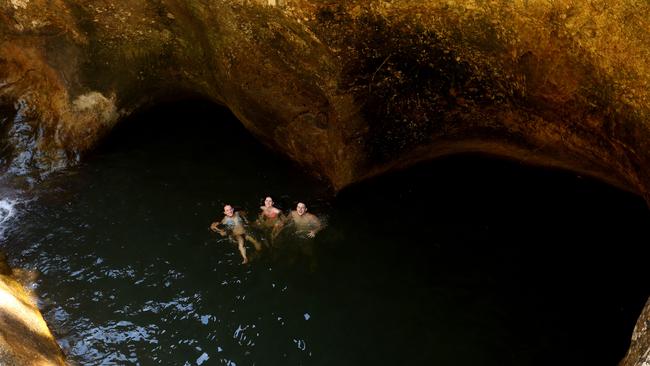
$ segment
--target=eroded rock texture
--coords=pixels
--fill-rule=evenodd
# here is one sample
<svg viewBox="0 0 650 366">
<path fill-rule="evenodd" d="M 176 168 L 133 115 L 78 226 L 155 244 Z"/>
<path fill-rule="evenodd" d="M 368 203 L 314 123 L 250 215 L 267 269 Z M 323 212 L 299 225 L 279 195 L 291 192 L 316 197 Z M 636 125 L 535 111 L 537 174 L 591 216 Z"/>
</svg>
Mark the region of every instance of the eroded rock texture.
<svg viewBox="0 0 650 366">
<path fill-rule="evenodd" d="M 75 161 L 121 118 L 139 107 L 182 96 L 200 96 L 228 106 L 257 137 L 328 179 L 338 188 L 370 175 L 443 154 L 467 151 L 481 151 L 533 163 L 562 167 L 593 175 L 648 197 L 650 182 L 648 167 L 648 95 L 650 38 L 648 2 L 566 1 L 358 1 L 294 0 L 137 1 L 115 0 L 79 1 L 13 0 L 0 3 L 0 100 L 5 136 L 5 163 L 16 170 L 33 167 L 45 170 Z"/>
<path fill-rule="evenodd" d="M 643 0 L 612 1 L 526 0 L 467 1 L 373 0 L 141 0 L 1 0 L 0 5 L 0 117 L 3 165 L 11 172 L 48 171 L 76 161 L 122 118 L 139 108 L 172 98 L 199 96 L 227 106 L 255 136 L 340 188 L 366 177 L 444 154 L 473 151 L 514 158 L 529 163 L 566 168 L 602 179 L 650 199 L 650 143 L 648 86 L 650 79 L 650 2 Z"/>
<path fill-rule="evenodd" d="M 620 362 L 619 366 L 646 366 L 650 365 L 650 299 L 643 310 L 641 315 L 637 321 L 632 337 L 631 345 L 625 358 Z"/>
<path fill-rule="evenodd" d="M 21 366 L 25 365 L 46 366 L 61 366 L 66 364 L 63 353 L 54 339 L 36 305 L 33 294 L 20 283 L 16 278 L 28 277 L 30 272 L 11 269 L 6 263 L 4 254 L 0 251 L 0 364 L 6 366 Z"/>
</svg>

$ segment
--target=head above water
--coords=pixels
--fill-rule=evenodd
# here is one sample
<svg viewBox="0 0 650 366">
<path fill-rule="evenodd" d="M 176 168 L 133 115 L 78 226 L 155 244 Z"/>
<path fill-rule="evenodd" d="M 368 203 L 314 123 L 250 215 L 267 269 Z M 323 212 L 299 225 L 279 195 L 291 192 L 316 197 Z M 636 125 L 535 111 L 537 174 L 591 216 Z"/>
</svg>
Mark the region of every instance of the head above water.
<svg viewBox="0 0 650 366">
<path fill-rule="evenodd" d="M 297 205 L 296 210 L 298 214 L 299 215 L 301 216 L 305 214 L 307 210 L 307 208 L 305 204 L 301 202 L 300 201 Z"/>
<path fill-rule="evenodd" d="M 232 206 L 227 204 L 227 205 L 224 206 L 224 214 L 229 217 L 232 217 L 234 213 L 234 210 Z"/>
<path fill-rule="evenodd" d="M 274 203 L 271 197 L 270 196 L 265 198 L 264 203 L 265 207 L 272 207 Z"/>
</svg>

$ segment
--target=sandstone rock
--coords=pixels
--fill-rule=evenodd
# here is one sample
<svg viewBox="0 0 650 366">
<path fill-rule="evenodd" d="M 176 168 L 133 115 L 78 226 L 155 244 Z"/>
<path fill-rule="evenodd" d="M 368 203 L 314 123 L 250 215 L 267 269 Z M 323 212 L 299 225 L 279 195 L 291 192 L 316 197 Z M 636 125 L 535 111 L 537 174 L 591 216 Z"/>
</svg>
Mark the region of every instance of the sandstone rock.
<svg viewBox="0 0 650 366">
<path fill-rule="evenodd" d="M 33 295 L 27 291 L 23 285 L 10 276 L 0 274 L 0 364 L 8 366 L 27 366 L 37 365 L 41 366 L 58 365 L 66 365 L 63 353 L 54 339 L 35 303 Z"/>
<path fill-rule="evenodd" d="M 650 42 L 644 21 L 649 9 L 646 1 L 629 1 L 614 5 L 604 2 L 497 1 L 478 4 L 471 1 L 361 1 L 339 2 L 299 0 L 278 2 L 233 0 L 206 3 L 194 1 L 131 2 L 120 0 L 79 2 L 45 1 L 4 2 L 0 9 L 0 97 L 8 146 L 14 148 L 9 164 L 16 168 L 52 169 L 74 162 L 92 147 L 121 118 L 136 109 L 170 97 L 199 96 L 227 106 L 263 142 L 279 150 L 339 188 L 369 176 L 444 154 L 475 151 L 518 159 L 528 163 L 562 167 L 599 178 L 647 197 L 648 187 L 648 69 Z M 79 102 L 93 96 L 92 108 L 79 108 Z"/>
<path fill-rule="evenodd" d="M 650 365 L 650 299 L 646 304 L 638 320 L 633 333 L 631 345 L 626 356 L 619 364 L 619 366 L 646 366 Z"/>
<path fill-rule="evenodd" d="M 564 168 L 599 178 L 650 200 L 650 69 L 650 34 L 646 20 L 650 17 L 650 3 L 642 0 L 577 2 L 565 0 L 552 1 L 388 0 L 297 0 L 147 1 L 101 0 L 79 1 L 13 0 L 0 3 L 0 117 L 5 167 L 15 174 L 56 169 L 73 163 L 91 149 L 120 119 L 135 110 L 171 98 L 197 96 L 227 106 L 258 139 L 331 182 L 336 190 L 367 177 L 442 155 L 469 151 L 488 153 L 529 163 Z"/>
</svg>

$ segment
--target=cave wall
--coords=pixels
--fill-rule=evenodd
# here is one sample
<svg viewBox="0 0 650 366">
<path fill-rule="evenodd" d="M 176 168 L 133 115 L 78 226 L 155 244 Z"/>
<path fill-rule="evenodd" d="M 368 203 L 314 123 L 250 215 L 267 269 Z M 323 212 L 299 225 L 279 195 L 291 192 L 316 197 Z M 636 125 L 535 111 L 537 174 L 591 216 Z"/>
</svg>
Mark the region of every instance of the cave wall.
<svg viewBox="0 0 650 366">
<path fill-rule="evenodd" d="M 2 117 L 8 148 L 15 147 L 5 163 L 11 167 L 46 170 L 75 162 L 123 117 L 142 107 L 173 96 L 196 95 L 227 106 L 258 138 L 331 182 L 336 188 L 385 171 L 453 152 L 480 151 L 543 165 L 562 167 L 597 177 L 647 197 L 648 185 L 648 71 L 650 43 L 647 2 L 497 1 L 358 1 L 338 2 L 321 0 L 269 1 L 76 1 L 14 0 L 0 4 L 0 105 L 12 111 Z"/>
<path fill-rule="evenodd" d="M 619 364 L 619 366 L 645 366 L 650 365 L 650 299 L 646 304 L 635 326 L 631 339 L 631 345 L 625 357 Z"/>
<path fill-rule="evenodd" d="M 518 0 L 514 1 L 324 0 L 139 0 L 4 0 L 0 2 L 0 164 L 8 174 L 40 174 L 74 164 L 122 119 L 136 110 L 170 98 L 198 96 L 228 107 L 261 142 L 287 155 L 338 189 L 365 178 L 438 156 L 461 152 L 483 152 L 538 165 L 559 167 L 594 176 L 650 200 L 650 144 L 648 84 L 650 80 L 650 3 L 639 0 L 620 1 Z"/>
</svg>

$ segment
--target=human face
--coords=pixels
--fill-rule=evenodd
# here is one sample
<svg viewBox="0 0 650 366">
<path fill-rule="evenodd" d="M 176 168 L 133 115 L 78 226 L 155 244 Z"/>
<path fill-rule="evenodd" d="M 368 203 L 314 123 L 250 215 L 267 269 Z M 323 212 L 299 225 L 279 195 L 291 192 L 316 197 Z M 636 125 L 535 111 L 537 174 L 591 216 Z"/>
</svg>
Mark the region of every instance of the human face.
<svg viewBox="0 0 650 366">
<path fill-rule="evenodd" d="M 264 203 L 265 207 L 272 207 L 274 202 L 273 201 L 271 197 L 266 197 L 266 200 L 265 198 Z"/>
<path fill-rule="evenodd" d="M 297 212 L 300 216 L 304 215 L 304 214 L 307 210 L 306 205 L 303 203 L 298 203 L 296 210 Z"/>
<path fill-rule="evenodd" d="M 224 205 L 224 214 L 229 217 L 232 217 L 234 213 L 234 209 L 230 205 L 226 205 L 225 207 Z"/>
</svg>

